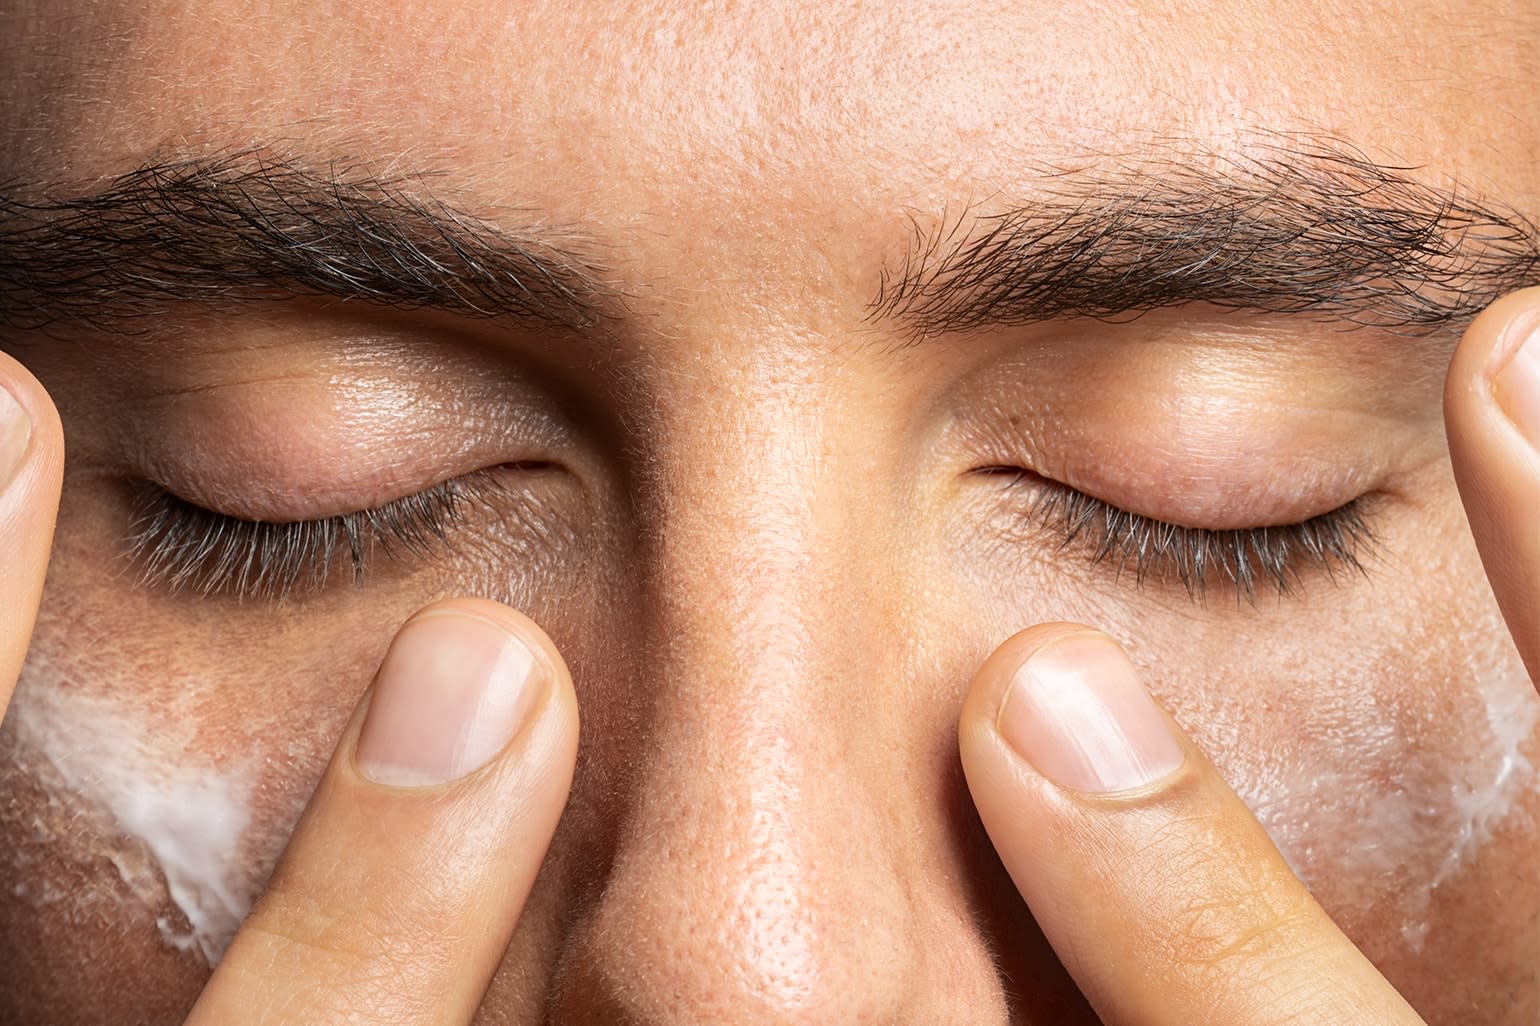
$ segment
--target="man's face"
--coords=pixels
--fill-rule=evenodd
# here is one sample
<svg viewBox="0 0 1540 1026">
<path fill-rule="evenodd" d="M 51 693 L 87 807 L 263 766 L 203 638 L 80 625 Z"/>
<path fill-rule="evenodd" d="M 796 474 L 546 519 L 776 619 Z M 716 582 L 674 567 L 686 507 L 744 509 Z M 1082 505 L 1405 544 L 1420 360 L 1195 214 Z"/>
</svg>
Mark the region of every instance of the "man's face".
<svg viewBox="0 0 1540 1026">
<path fill-rule="evenodd" d="M 1470 309 L 1512 285 L 1535 239 L 1539 25 L 1532 4 L 1312 5 L 851 5 L 377 4 L 340 8 L 230 3 L 87 5 L 5 25 L 2 179 L 34 210 L 7 207 L 4 343 L 40 376 L 63 412 L 71 459 L 44 608 L 3 741 L 0 948 L 4 1021 L 114 1022 L 184 1011 L 273 861 L 396 625 L 431 597 L 473 593 L 511 602 L 546 627 L 572 667 L 585 720 L 573 799 L 485 1010 L 487 1022 L 1065 1022 L 1091 1018 L 994 860 L 957 769 L 954 722 L 966 681 L 993 645 L 1039 620 L 1083 620 L 1123 639 L 1162 699 L 1247 800 L 1329 912 L 1432 1022 L 1519 1023 L 1535 1012 L 1538 704 L 1496 615 L 1450 478 L 1438 407 L 1442 367 Z"/>
</svg>

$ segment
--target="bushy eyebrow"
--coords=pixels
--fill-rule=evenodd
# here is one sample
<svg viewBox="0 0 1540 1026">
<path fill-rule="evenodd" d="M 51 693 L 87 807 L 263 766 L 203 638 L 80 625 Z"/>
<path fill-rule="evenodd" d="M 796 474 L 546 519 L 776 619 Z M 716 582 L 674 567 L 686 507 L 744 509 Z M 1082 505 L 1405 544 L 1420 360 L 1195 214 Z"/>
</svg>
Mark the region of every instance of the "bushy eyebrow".
<svg viewBox="0 0 1540 1026">
<path fill-rule="evenodd" d="M 1162 157 L 1038 169 L 1029 201 L 917 227 L 903 264 L 885 270 L 870 311 L 874 320 L 894 320 L 914 337 L 1079 316 L 1114 318 L 1195 302 L 1265 313 L 1293 313 L 1425 335 L 1460 327 L 1500 294 L 1540 281 L 1540 230 L 1518 211 L 1414 180 L 1411 169 L 1375 163 L 1343 144 L 1261 146 L 1252 157 Z M 168 302 L 215 305 L 296 295 L 326 295 L 407 309 L 428 308 L 582 331 L 620 316 L 619 292 L 608 281 L 596 244 L 523 210 L 492 223 L 434 198 L 426 174 L 380 177 L 361 165 L 333 162 L 321 168 L 255 149 L 193 159 L 153 161 L 82 196 L 51 189 L 0 189 L 0 326 L 32 330 L 60 323 L 130 331 L 163 313 Z"/>
<path fill-rule="evenodd" d="M 1432 335 L 1460 327 L 1501 294 L 1540 281 L 1540 231 L 1520 212 L 1416 181 L 1412 169 L 1378 164 L 1342 145 L 1323 143 L 1308 146 L 1268 145 L 1248 157 L 1093 162 L 1083 167 L 1040 169 L 1027 202 L 916 226 L 913 241 L 901 266 L 886 269 L 870 311 L 874 320 L 896 319 L 915 339 L 996 325 L 1017 325 L 1065 317 L 1116 319 L 1193 302 L 1261 313 L 1302 314 L 1418 335 Z"/>
<path fill-rule="evenodd" d="M 297 295 L 325 295 L 409 309 L 434 308 L 474 317 L 508 317 L 554 327 L 584 329 L 611 315 L 616 297 L 589 243 L 524 211 L 497 225 L 432 198 L 422 175 L 382 178 L 357 165 L 334 163 L 318 169 L 256 149 L 206 158 L 151 162 L 86 194 L 53 198 L 47 189 L 0 189 L 0 326 L 34 330 L 63 322 L 131 332 L 174 302 L 216 305 Z"/>
</svg>

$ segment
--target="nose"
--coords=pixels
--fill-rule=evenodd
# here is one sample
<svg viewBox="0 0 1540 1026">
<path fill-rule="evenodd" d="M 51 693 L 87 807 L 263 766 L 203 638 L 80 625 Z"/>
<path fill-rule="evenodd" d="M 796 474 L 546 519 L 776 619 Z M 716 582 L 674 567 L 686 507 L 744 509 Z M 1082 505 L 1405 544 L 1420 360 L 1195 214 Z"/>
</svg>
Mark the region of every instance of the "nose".
<svg viewBox="0 0 1540 1026">
<path fill-rule="evenodd" d="M 721 424 L 677 462 L 659 487 L 656 539 L 645 556 L 647 612 L 637 690 L 649 711 L 638 749 L 615 760 L 628 798 L 604 880 L 558 963 L 553 1020 L 563 1024 L 949 1023 L 964 1008 L 970 1022 L 1004 1021 L 1003 1005 L 987 948 L 973 928 L 963 884 L 951 868 L 943 804 L 954 747 L 954 710 L 914 686 L 920 662 L 905 626 L 910 579 L 889 553 L 893 534 L 875 524 L 867 457 L 849 458 L 824 443 L 816 414 L 757 412 L 724 443 Z"/>
</svg>

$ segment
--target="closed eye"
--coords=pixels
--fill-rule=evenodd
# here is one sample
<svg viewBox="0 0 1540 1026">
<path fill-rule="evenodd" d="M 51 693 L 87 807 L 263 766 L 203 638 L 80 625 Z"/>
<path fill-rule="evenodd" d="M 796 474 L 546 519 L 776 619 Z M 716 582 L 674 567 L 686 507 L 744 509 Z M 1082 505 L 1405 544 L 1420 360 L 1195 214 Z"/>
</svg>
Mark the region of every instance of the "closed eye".
<svg viewBox="0 0 1540 1026">
<path fill-rule="evenodd" d="M 375 554 L 394 562 L 429 556 L 470 511 L 502 490 L 497 471 L 542 469 L 540 464 L 518 464 L 484 469 L 441 482 L 419 492 L 374 507 L 322 518 L 293 521 L 250 520 L 209 510 L 147 482 L 138 490 L 127 541 L 129 557 L 138 570 L 140 584 L 206 595 L 223 594 L 241 598 L 276 600 L 321 589 L 341 571 L 358 583 L 364 578 Z"/>
<path fill-rule="evenodd" d="M 1178 583 L 1197 600 L 1215 583 L 1230 587 L 1250 602 L 1262 586 L 1287 595 L 1313 573 L 1333 579 L 1341 572 L 1365 574 L 1365 563 L 1378 545 L 1369 523 L 1373 510 L 1370 498 L 1362 495 L 1336 508 L 1296 523 L 1221 529 L 1178 525 L 1126 510 L 1057 481 L 1017 467 L 993 466 L 980 468 L 974 473 L 1002 477 L 1008 492 L 1024 504 L 1024 516 L 1061 537 L 1060 548 L 1082 550 L 1094 564 L 1110 566 L 1117 578 L 1129 573 L 1140 586 L 1150 581 Z"/>
</svg>

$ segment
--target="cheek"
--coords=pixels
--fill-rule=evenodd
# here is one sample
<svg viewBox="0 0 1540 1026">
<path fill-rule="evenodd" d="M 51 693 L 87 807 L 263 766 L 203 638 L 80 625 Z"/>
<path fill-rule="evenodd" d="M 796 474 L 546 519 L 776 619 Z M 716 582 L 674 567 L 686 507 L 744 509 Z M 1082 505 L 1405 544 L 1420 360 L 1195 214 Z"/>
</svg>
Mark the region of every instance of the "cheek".
<svg viewBox="0 0 1540 1026">
<path fill-rule="evenodd" d="M 215 963 L 249 907 L 250 889 L 233 856 L 244 847 L 251 822 L 256 768 L 250 764 L 218 765 L 197 756 L 148 723 L 128 704 L 91 697 L 68 685 L 71 676 L 42 657 L 31 665 L 7 721 L 8 761 L 25 782 L 10 783 L 34 794 L 30 841 L 51 848 L 51 857 L 87 868 L 109 863 L 118 879 L 98 878 L 96 886 L 67 892 L 50 885 L 51 875 L 23 865 L 11 878 L 23 881 L 21 895 L 38 905 L 70 902 L 72 915 L 119 913 L 135 921 L 150 915 L 164 943 Z"/>
<path fill-rule="evenodd" d="M 1200 609 L 1181 597 L 1137 599 L 1132 587 L 1055 595 L 1049 581 L 1037 592 L 1015 580 L 1001 583 L 983 606 L 994 610 L 999 637 L 1038 619 L 1073 619 L 1098 625 L 1126 642 L 1151 686 L 1271 834 L 1284 856 L 1346 933 L 1421 1007 L 1449 1008 L 1521 985 L 1540 953 L 1540 931 L 1532 914 L 1540 884 L 1533 853 L 1540 838 L 1540 704 L 1490 595 L 1463 523 L 1452 520 L 1399 541 L 1393 556 L 1361 578 L 1313 582 L 1285 599 L 1260 595 L 1254 607 L 1211 595 Z"/>
<path fill-rule="evenodd" d="M 1535 775 L 1533 760 L 1540 707 L 1516 653 L 1500 642 L 1502 626 L 1494 613 L 1481 626 L 1454 634 L 1448 651 L 1430 654 L 1432 667 L 1448 667 L 1447 675 L 1422 680 L 1427 687 L 1443 689 L 1445 708 L 1425 704 L 1433 713 L 1415 720 L 1419 695 L 1408 696 L 1399 718 L 1412 721 L 1379 749 L 1378 779 L 1387 781 L 1379 815 L 1365 820 L 1365 828 L 1383 838 L 1381 849 L 1359 847 L 1362 861 L 1394 880 L 1394 866 L 1382 865 L 1391 849 L 1401 851 L 1402 937 L 1414 951 L 1422 950 L 1430 926 L 1429 915 L 1436 891 L 1457 882 L 1502 830 L 1526 825 Z M 1283 832 L 1302 833 L 1305 825 L 1296 820 L 1278 825 Z"/>
<path fill-rule="evenodd" d="M 51 915 L 118 921 L 137 934 L 151 925 L 165 945 L 211 965 L 217 962 L 268 874 L 329 753 L 329 745 L 296 735 L 280 715 L 245 708 L 233 724 L 209 716 L 209 698 L 240 708 L 239 692 L 265 689 L 261 677 L 224 671 L 217 686 L 202 687 L 220 670 L 211 664 L 202 675 L 148 668 L 131 659 L 106 666 L 46 644 L 34 648 L 0 736 L 8 794 L 30 796 L 12 804 L 3 829 L 20 841 L 10 855 L 18 871 L 7 878 L 38 882 L 25 898 Z M 287 708 L 335 737 L 355 695 L 336 703 L 310 700 Z M 145 680 L 161 681 L 176 697 L 146 695 Z M 76 882 L 66 889 L 56 885 L 62 875 Z M 211 728 L 223 739 L 210 744 Z"/>
<path fill-rule="evenodd" d="M 1370 924 L 1416 953 L 1424 950 L 1436 893 L 1468 882 L 1463 877 L 1497 835 L 1525 825 L 1535 774 L 1532 761 L 1540 706 L 1515 654 L 1499 642 L 1501 625 L 1493 616 L 1480 628 L 1451 633 L 1443 649 L 1420 649 L 1420 667 L 1407 667 L 1407 652 L 1384 652 L 1380 665 L 1366 666 L 1343 683 L 1363 687 L 1360 697 L 1333 695 L 1341 704 L 1311 711 L 1294 725 L 1295 747 L 1267 773 L 1240 773 L 1235 784 L 1296 870 L 1345 925 Z"/>
<path fill-rule="evenodd" d="M 23 910 L 0 921 L 6 929 L 62 930 L 76 946 L 93 936 L 79 927 L 88 922 L 142 950 L 156 937 L 164 954 L 191 966 L 215 964 L 269 876 L 398 624 L 441 593 L 476 593 L 511 601 L 546 625 L 578 674 L 590 670 L 594 655 L 573 640 L 593 637 L 600 604 L 588 590 L 467 572 L 422 575 L 374 597 L 347 591 L 290 609 L 212 601 L 167 601 L 90 571 L 100 560 L 74 547 L 62 531 L 32 646 L 0 736 L 0 875 Z M 13 939 L 0 950 L 25 949 Z"/>
<path fill-rule="evenodd" d="M 0 734 L 1 831 L 16 842 L 0 859 L 10 862 L 5 878 L 20 881 L 11 894 L 53 921 L 96 922 L 134 939 L 157 936 L 166 948 L 208 965 L 216 963 L 275 863 L 384 644 L 323 643 L 291 627 L 253 614 L 254 632 L 239 629 L 240 618 L 214 605 L 194 616 L 172 621 L 150 599 L 117 586 L 105 588 L 73 573 L 66 557 L 51 578 L 30 652 Z M 339 633 L 339 637 L 389 638 L 388 625 Z M 265 631 L 266 643 L 247 635 Z"/>
<path fill-rule="evenodd" d="M 1472 587 L 1467 593 L 1419 597 L 1427 603 L 1378 629 L 1346 626 L 1375 624 L 1374 614 L 1301 626 L 1286 642 L 1261 637 L 1229 642 L 1234 652 L 1253 651 L 1249 665 L 1230 655 L 1204 688 L 1163 681 L 1170 705 L 1275 840 L 1286 859 L 1342 927 L 1381 966 L 1460 957 L 1452 936 L 1464 931 L 1512 945 L 1526 927 L 1514 908 L 1486 907 L 1509 880 L 1533 886 L 1535 873 L 1523 854 L 1534 839 L 1536 761 L 1540 754 L 1540 703 L 1491 601 Z"/>
</svg>

